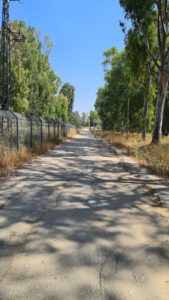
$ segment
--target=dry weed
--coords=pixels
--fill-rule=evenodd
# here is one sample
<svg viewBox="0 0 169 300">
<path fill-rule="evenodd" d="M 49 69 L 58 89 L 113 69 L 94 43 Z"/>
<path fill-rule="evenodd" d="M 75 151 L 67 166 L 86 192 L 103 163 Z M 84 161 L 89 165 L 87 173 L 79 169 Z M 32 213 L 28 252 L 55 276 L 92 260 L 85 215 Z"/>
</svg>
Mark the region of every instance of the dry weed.
<svg viewBox="0 0 169 300">
<path fill-rule="evenodd" d="M 37 143 L 39 142 L 35 143 L 34 144 L 31 150 L 33 154 L 37 154 L 40 155 L 45 153 L 48 152 L 49 148 L 49 144 L 47 143 Z"/>
<path fill-rule="evenodd" d="M 142 139 L 141 134 L 135 133 L 129 134 L 125 134 L 110 132 L 106 132 L 106 131 L 101 133 L 101 137 L 104 139 L 109 143 L 115 145 L 120 148 L 127 150 L 128 154 L 135 157 L 141 166 L 147 167 L 154 171 L 155 173 L 161 176 L 168 177 L 169 177 L 169 137 L 163 137 L 160 145 L 152 145 L 151 142 L 152 137 L 151 134 L 148 134 L 145 141 Z"/>
<path fill-rule="evenodd" d="M 52 149 L 57 145 L 61 144 L 62 143 L 67 139 L 65 138 L 60 138 L 54 143 L 49 143 L 45 142 L 43 143 L 35 142 L 31 150 L 27 147 L 23 146 L 18 150 L 14 148 L 11 149 L 6 147 L 1 146 L 0 149 L 0 176 L 4 176 L 8 175 L 11 171 L 13 169 L 18 166 L 22 165 L 24 163 L 31 161 L 32 158 L 38 155 L 40 155 L 46 153 L 51 149 Z M 73 137 L 77 134 L 76 130 L 72 129 L 69 138 Z"/>
<path fill-rule="evenodd" d="M 14 149 L 10 149 L 2 147 L 1 146 L 0 153 L 0 176 L 8 174 L 10 170 L 18 165 L 20 165 L 27 162 L 31 159 L 32 155 L 29 149 L 25 147 L 23 147 L 18 150 Z"/>
<path fill-rule="evenodd" d="M 79 133 L 80 133 L 80 130 L 74 129 L 76 128 L 72 128 L 71 127 L 70 132 L 68 136 L 69 140 L 70 139 L 74 137 Z"/>
</svg>

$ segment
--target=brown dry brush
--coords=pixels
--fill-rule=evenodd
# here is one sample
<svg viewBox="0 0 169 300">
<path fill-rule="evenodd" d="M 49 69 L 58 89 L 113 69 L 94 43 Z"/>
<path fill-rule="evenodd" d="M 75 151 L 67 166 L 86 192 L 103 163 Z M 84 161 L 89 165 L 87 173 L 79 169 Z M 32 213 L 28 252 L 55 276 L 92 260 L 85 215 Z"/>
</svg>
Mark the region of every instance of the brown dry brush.
<svg viewBox="0 0 169 300">
<path fill-rule="evenodd" d="M 49 143 L 35 143 L 31 149 L 27 147 L 23 146 L 18 150 L 14 148 L 10 149 L 6 147 L 1 146 L 0 151 L 0 176 L 5 176 L 9 174 L 17 168 L 25 163 L 29 162 L 34 158 L 39 155 L 41 155 L 48 152 L 50 150 L 48 149 L 53 149 L 56 145 L 57 144 Z"/>
<path fill-rule="evenodd" d="M 1 146 L 0 151 L 0 176 L 8 175 L 11 171 L 13 169 L 17 166 L 27 162 L 32 158 L 32 154 L 31 152 L 28 148 L 24 147 L 20 148 L 19 150 L 6 148 L 6 147 Z"/>
<path fill-rule="evenodd" d="M 0 146 L 0 177 L 5 176 L 9 174 L 16 168 L 20 166 L 25 163 L 29 162 L 35 157 L 38 155 L 41 155 L 48 152 L 50 149 L 54 149 L 55 146 L 60 144 L 64 142 L 67 138 L 59 138 L 55 143 L 49 142 L 51 143 L 47 142 L 39 143 L 40 142 L 35 143 L 31 149 L 25 146 L 20 147 L 20 149 L 18 150 L 14 148 L 9 148 L 4 146 Z M 68 138 L 70 138 L 74 137 L 77 133 L 74 129 L 72 129 Z"/>
<path fill-rule="evenodd" d="M 99 137 L 100 137 L 107 141 L 107 142 L 127 151 L 129 155 L 134 157 L 140 165 L 148 168 L 152 170 L 156 174 L 165 177 L 169 178 L 169 137 L 163 137 L 161 145 L 151 145 L 151 134 L 147 134 L 146 140 L 143 140 L 140 134 L 135 133 L 131 134 L 125 134 L 110 132 L 104 131 L 106 132 L 99 133 Z"/>
</svg>

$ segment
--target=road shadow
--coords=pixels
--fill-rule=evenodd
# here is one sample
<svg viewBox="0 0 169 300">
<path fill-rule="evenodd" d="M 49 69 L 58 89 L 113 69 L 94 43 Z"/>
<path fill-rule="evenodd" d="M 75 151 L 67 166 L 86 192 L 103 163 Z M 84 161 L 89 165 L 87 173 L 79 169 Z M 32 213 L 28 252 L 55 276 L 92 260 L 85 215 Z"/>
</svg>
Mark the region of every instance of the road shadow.
<svg viewBox="0 0 169 300">
<path fill-rule="evenodd" d="M 16 177 L 3 184 L 0 191 L 0 201 L 6 205 L 0 210 L 0 263 L 1 267 L 0 278 L 0 296 L 3 300 L 14 299 L 48 299 L 72 299 L 108 299 L 130 299 L 130 293 L 123 295 L 129 289 L 126 285 L 126 277 L 129 286 L 134 288 L 135 299 L 140 299 L 135 289 L 141 290 L 148 289 L 148 295 L 158 296 L 158 289 L 154 288 L 153 295 L 148 282 L 153 272 L 159 273 L 159 269 L 165 270 L 164 281 L 167 280 L 166 276 L 169 265 L 169 225 L 167 217 L 162 218 L 160 208 L 151 207 L 151 197 L 147 191 L 146 184 L 157 185 L 153 179 L 142 179 L 125 171 L 119 163 L 117 158 L 112 159 L 112 155 L 105 144 L 91 136 L 86 138 L 86 132 L 79 137 L 68 142 L 43 156 L 39 160 L 19 171 Z"/>
</svg>

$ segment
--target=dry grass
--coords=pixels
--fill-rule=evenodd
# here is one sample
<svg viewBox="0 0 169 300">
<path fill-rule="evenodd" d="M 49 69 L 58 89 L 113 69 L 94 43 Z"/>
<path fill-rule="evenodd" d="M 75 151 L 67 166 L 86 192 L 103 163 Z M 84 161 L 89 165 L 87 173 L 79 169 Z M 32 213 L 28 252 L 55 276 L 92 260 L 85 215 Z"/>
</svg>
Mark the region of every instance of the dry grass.
<svg viewBox="0 0 169 300">
<path fill-rule="evenodd" d="M 141 134 L 133 133 L 135 134 L 124 134 L 111 132 L 103 131 L 105 132 L 100 132 L 100 136 L 108 142 L 118 146 L 122 148 L 129 149 L 131 149 L 148 145 L 151 143 L 151 135 L 147 135 L 146 141 L 143 141 L 141 137 Z M 98 136 L 99 132 L 97 135 Z"/>
<path fill-rule="evenodd" d="M 42 154 L 48 152 L 48 151 L 50 147 L 51 146 L 47 143 L 35 143 L 32 148 L 31 151 L 33 154 L 41 155 Z"/>
<path fill-rule="evenodd" d="M 74 129 L 76 128 L 71 128 L 70 132 L 68 136 L 69 140 L 70 139 L 76 136 L 76 135 L 80 133 L 80 130 Z"/>
<path fill-rule="evenodd" d="M 152 138 L 150 134 L 148 135 L 145 141 L 143 141 L 140 134 L 125 134 L 109 132 L 100 132 L 102 133 L 97 134 L 108 142 L 108 143 L 113 144 L 122 149 L 125 149 L 129 155 L 135 157 L 141 166 L 147 167 L 154 171 L 154 173 L 164 177 L 168 177 L 169 179 L 169 137 L 165 137 L 162 139 L 162 143 L 159 145 L 151 145 L 151 138 Z"/>
<path fill-rule="evenodd" d="M 32 158 L 32 154 L 30 150 L 28 148 L 24 147 L 22 147 L 22 148 L 18 150 L 14 149 L 1 148 L 0 151 L 0 176 L 4 176 L 10 173 L 12 169 L 13 169 L 17 166 L 27 162 Z"/>
<path fill-rule="evenodd" d="M 169 143 L 167 144 L 162 143 L 161 145 L 150 145 L 139 148 L 132 152 L 131 150 L 131 155 L 134 154 L 134 155 L 138 160 L 141 166 L 147 167 L 154 171 L 154 173 L 155 173 L 161 176 L 169 178 Z"/>
<path fill-rule="evenodd" d="M 12 172 L 13 171 L 18 167 L 25 163 L 29 162 L 34 158 L 39 155 L 41 155 L 48 152 L 49 150 L 54 149 L 55 146 L 65 142 L 66 138 L 62 138 L 53 143 L 48 143 L 46 142 L 42 143 L 38 143 L 38 142 L 33 145 L 32 149 L 27 148 L 29 147 L 22 146 L 19 150 L 15 149 L 16 148 L 11 149 L 4 147 L 0 147 L 0 176 L 6 176 Z M 73 138 L 77 133 L 76 130 L 72 129 L 70 133 L 69 138 Z"/>
<path fill-rule="evenodd" d="M 41 143 L 34 143 L 32 150 L 27 147 L 23 146 L 18 150 L 14 148 L 12 149 L 7 148 L 3 147 L 0 148 L 0 176 L 5 176 L 9 174 L 17 167 L 21 166 L 21 165 L 30 161 L 35 157 L 38 155 L 44 154 L 45 153 L 56 146 L 56 144 L 49 143 L 45 143 L 39 144 Z"/>
</svg>

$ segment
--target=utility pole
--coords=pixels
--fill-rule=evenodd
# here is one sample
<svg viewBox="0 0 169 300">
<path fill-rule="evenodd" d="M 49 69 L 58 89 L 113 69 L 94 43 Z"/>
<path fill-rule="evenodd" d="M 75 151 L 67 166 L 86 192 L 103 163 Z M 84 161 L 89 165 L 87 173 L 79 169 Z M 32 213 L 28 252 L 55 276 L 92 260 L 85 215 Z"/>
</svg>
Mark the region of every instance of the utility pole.
<svg viewBox="0 0 169 300">
<path fill-rule="evenodd" d="M 2 110 L 9 110 L 10 106 L 10 97 L 11 73 L 10 62 L 11 42 L 15 43 L 16 42 L 22 42 L 25 40 L 23 35 L 20 30 L 17 32 L 13 32 L 11 28 L 10 29 L 9 16 L 10 1 L 21 1 L 19 0 L 1 0 L 3 1 L 2 6 L 2 21 L 1 38 L 1 42 L 0 63 L 0 94 L 1 100 L 0 98 L 1 106 Z"/>
</svg>

